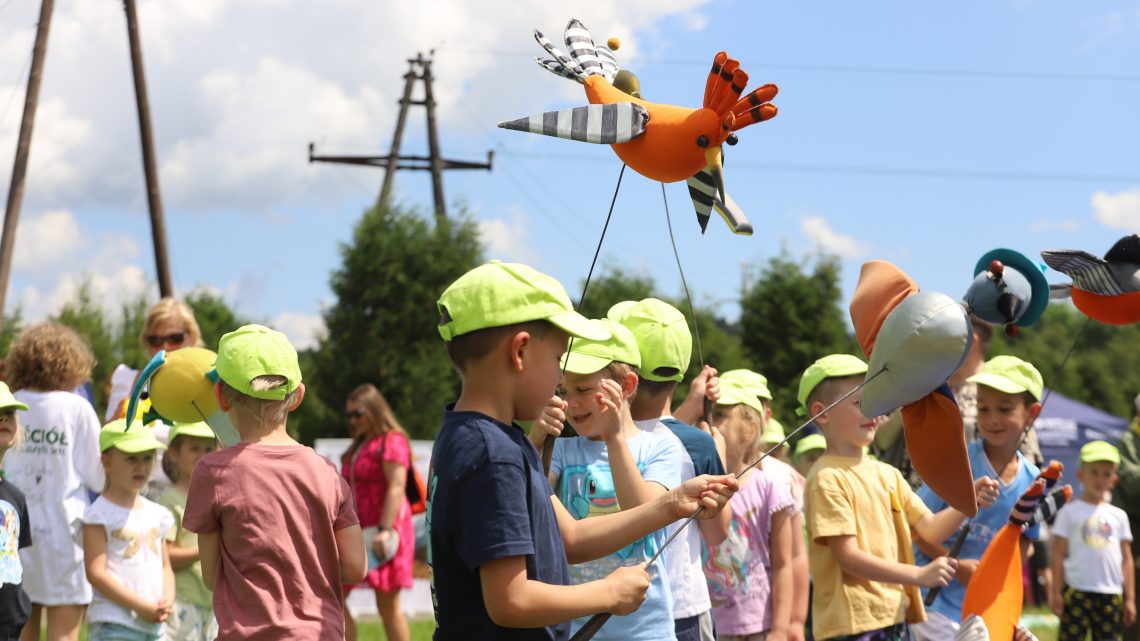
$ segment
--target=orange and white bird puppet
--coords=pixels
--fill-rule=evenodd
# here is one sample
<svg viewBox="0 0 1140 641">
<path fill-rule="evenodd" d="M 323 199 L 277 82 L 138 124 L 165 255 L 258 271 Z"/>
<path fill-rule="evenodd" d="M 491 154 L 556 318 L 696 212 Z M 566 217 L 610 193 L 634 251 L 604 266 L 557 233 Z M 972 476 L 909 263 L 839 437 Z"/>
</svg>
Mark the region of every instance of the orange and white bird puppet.
<svg viewBox="0 0 1140 641">
<path fill-rule="evenodd" d="M 703 233 L 713 210 L 717 210 L 735 234 L 752 235 L 752 225 L 724 190 L 722 145 L 736 145 L 736 130 L 775 117 L 778 109 L 770 103 L 779 89 L 768 83 L 741 97 L 749 78 L 738 62 L 723 52 L 716 54 L 706 83 L 702 108 L 695 109 L 646 101 L 614 85 L 634 91 L 627 83 L 621 82 L 619 68 L 610 47 L 618 48 L 613 38 L 609 46 L 597 46 L 588 30 L 577 19 L 571 19 L 564 32 L 568 53 L 559 49 L 536 29 L 535 39 L 553 58 L 535 58 L 539 65 L 555 74 L 583 84 L 590 105 L 539 114 L 500 123 L 499 127 L 596 144 L 610 144 L 620 160 L 642 175 L 665 184 L 685 180 Z"/>
<path fill-rule="evenodd" d="M 1051 461 L 1017 503 L 1011 512 L 1009 521 L 989 544 L 967 586 L 962 607 L 963 621 L 954 641 L 1009 641 L 1035 638 L 1019 622 L 1023 604 L 1023 584 L 1020 539 L 1025 529 L 1050 518 L 1072 497 L 1072 486 L 1057 487 L 1063 468 L 1059 462 Z"/>
</svg>

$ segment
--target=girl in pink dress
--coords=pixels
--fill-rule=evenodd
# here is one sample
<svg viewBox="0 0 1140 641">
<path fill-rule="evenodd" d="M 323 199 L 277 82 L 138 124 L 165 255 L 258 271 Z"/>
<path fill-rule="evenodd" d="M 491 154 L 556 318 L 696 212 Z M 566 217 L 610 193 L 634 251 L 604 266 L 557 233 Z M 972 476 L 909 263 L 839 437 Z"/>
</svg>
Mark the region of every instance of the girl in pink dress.
<svg viewBox="0 0 1140 641">
<path fill-rule="evenodd" d="M 378 528 L 376 535 L 365 541 L 378 559 L 392 558 L 369 572 L 365 581 L 375 592 L 377 609 L 383 621 L 387 637 L 390 641 L 407 641 L 411 635 L 399 602 L 400 590 L 413 587 L 413 556 L 415 541 L 411 510 L 405 491 L 411 460 L 410 443 L 406 433 L 397 421 L 389 405 L 377 388 L 370 384 L 363 384 L 351 392 L 345 405 L 353 443 L 342 459 L 342 474 L 352 489 L 362 529 Z M 346 640 L 356 640 L 356 624 L 346 608 Z M 396 549 L 393 557 L 389 548 L 394 545 Z"/>
</svg>

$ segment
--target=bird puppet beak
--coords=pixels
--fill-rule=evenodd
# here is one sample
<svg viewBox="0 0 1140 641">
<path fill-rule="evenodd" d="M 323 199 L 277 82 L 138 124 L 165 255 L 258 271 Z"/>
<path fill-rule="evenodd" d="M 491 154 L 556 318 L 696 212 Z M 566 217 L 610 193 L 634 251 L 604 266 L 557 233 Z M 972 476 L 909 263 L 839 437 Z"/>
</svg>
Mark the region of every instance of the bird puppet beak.
<svg viewBox="0 0 1140 641">
<path fill-rule="evenodd" d="M 727 202 L 724 183 L 722 164 L 723 155 L 722 150 L 719 146 L 706 149 L 705 154 L 707 164 L 705 168 L 713 178 L 720 202 Z"/>
</svg>

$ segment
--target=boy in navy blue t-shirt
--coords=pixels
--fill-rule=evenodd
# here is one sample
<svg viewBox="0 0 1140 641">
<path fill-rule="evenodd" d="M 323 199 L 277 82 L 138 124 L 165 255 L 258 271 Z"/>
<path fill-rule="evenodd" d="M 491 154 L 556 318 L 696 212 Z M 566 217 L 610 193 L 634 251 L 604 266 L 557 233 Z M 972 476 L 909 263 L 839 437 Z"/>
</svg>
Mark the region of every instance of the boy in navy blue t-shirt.
<svg viewBox="0 0 1140 641">
<path fill-rule="evenodd" d="M 448 354 L 463 380 L 461 397 L 447 412 L 433 448 L 427 517 L 436 639 L 567 639 L 570 619 L 604 612 L 627 614 L 636 610 L 645 598 L 650 580 L 644 566 L 622 567 L 600 580 L 569 587 L 567 561 L 580 562 L 604 556 L 704 506 L 703 516 L 715 516 L 738 487 L 733 477 L 698 477 L 641 506 L 602 517 L 575 521 L 553 495 L 536 451 L 513 421 L 535 419 L 551 398 L 561 379 L 560 361 L 570 336 L 606 340 L 573 306 L 559 282 L 526 266 L 493 261 L 462 276 L 441 295 L 439 332 L 447 343 Z"/>
</svg>

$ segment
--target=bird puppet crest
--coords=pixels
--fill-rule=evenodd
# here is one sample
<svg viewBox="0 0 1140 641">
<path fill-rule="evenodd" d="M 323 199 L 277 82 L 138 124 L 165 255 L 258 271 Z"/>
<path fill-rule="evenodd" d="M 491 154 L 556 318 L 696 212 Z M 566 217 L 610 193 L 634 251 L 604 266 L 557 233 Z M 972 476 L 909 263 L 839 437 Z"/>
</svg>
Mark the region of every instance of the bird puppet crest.
<svg viewBox="0 0 1140 641">
<path fill-rule="evenodd" d="M 626 90 L 640 94 L 640 85 L 625 70 L 620 70 L 610 46 L 598 46 L 582 22 L 571 18 L 565 30 L 566 53 L 558 48 L 536 28 L 534 36 L 551 58 L 535 58 L 539 65 L 556 75 L 583 84 L 589 105 L 544 113 L 500 123 L 499 127 L 583 142 L 611 145 L 618 157 L 631 168 L 650 179 L 666 183 L 686 180 L 702 232 L 715 209 L 736 234 L 752 235 L 752 225 L 725 191 L 723 176 L 723 144 L 736 145 L 736 131 L 776 116 L 777 108 L 770 103 L 779 90 L 769 83 L 744 95 L 749 75 L 723 51 L 715 55 L 705 86 L 702 107 L 695 109 L 646 101 Z"/>
</svg>

